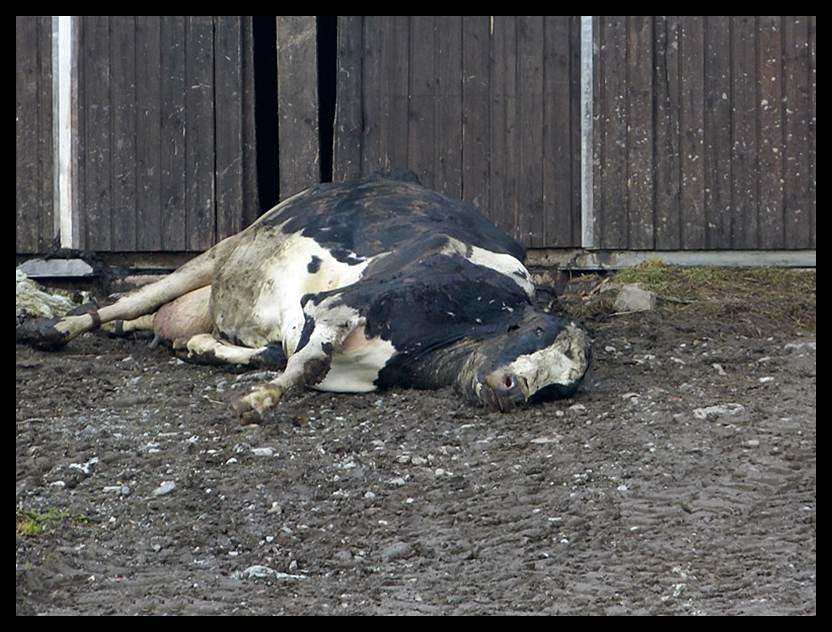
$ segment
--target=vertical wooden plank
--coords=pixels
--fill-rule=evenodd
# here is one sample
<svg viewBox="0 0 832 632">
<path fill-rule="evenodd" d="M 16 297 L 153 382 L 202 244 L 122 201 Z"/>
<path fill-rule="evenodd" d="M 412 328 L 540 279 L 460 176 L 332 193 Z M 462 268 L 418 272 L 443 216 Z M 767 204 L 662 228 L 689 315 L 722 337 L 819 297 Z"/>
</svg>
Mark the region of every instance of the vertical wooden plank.
<svg viewBox="0 0 832 632">
<path fill-rule="evenodd" d="M 754 17 L 744 16 L 731 17 L 732 109 L 731 125 L 732 135 L 732 242 L 731 247 L 741 249 L 758 247 L 758 217 L 757 213 L 758 199 L 757 164 L 758 152 L 757 146 L 756 49 L 756 21 Z"/>
<path fill-rule="evenodd" d="M 504 181 L 502 185 L 505 192 L 505 211 L 508 215 L 505 229 L 517 239 L 521 239 L 518 218 L 518 190 L 519 186 L 517 165 L 519 160 L 518 100 L 518 84 L 517 69 L 518 60 L 517 39 L 517 18 L 513 16 L 505 16 L 498 22 L 505 29 L 505 79 L 503 108 L 505 112 L 505 124 L 501 132 L 504 136 L 505 156 Z"/>
<path fill-rule="evenodd" d="M 318 123 L 318 112 L 316 22 L 314 16 L 278 16 L 277 21 L 278 98 L 280 161 L 280 198 L 284 199 L 320 181 Z"/>
<path fill-rule="evenodd" d="M 488 69 L 490 30 L 490 20 L 488 16 L 463 16 L 462 21 L 462 159 L 462 198 L 475 206 L 482 212 L 486 212 L 490 205 L 488 181 L 488 132 L 489 128 Z"/>
<path fill-rule="evenodd" d="M 52 90 L 51 16 L 16 16 L 16 253 L 42 253 L 49 250 L 54 235 L 53 195 L 54 177 L 53 169 Z"/>
<path fill-rule="evenodd" d="M 786 248 L 815 248 L 814 232 L 815 214 L 814 160 L 809 161 L 814 154 L 814 82 L 810 80 L 814 73 L 814 44 L 810 48 L 809 25 L 809 16 L 789 16 L 783 19 L 784 59 L 783 78 L 786 101 L 784 154 L 785 162 L 784 173 L 785 231 L 784 240 Z"/>
<path fill-rule="evenodd" d="M 489 174 L 490 204 L 488 208 L 482 210 L 493 223 L 508 232 L 513 232 L 513 208 L 508 208 L 509 201 L 506 193 L 507 169 L 505 133 L 506 119 L 505 101 L 506 95 L 507 67 L 505 55 L 507 45 L 506 38 L 505 18 L 501 16 L 490 16 L 489 23 L 490 38 L 489 65 L 490 70 L 489 91 L 489 129 L 488 133 L 489 155 Z"/>
<path fill-rule="evenodd" d="M 781 30 L 780 26 L 781 18 L 773 16 L 759 16 L 759 43 L 757 60 L 759 152 L 758 168 L 759 176 L 759 244 L 761 248 L 771 249 L 782 248 L 784 244 L 783 205 L 783 139 L 781 122 L 782 116 L 783 88 Z"/>
<path fill-rule="evenodd" d="M 437 78 L 437 93 L 435 101 L 435 125 L 434 129 L 436 153 L 435 158 L 436 188 L 454 197 L 461 197 L 462 155 L 462 32 L 461 16 L 443 16 L 438 19 L 436 26 L 436 41 L 437 49 L 435 73 Z"/>
<path fill-rule="evenodd" d="M 723 16 L 709 16 L 704 19 L 705 63 L 705 111 L 704 115 L 705 165 L 706 183 L 705 187 L 706 215 L 706 249 L 731 249 L 732 177 L 731 148 L 731 106 L 730 19 Z"/>
<path fill-rule="evenodd" d="M 112 242 L 111 248 L 116 251 L 135 251 L 137 242 L 136 201 L 136 67 L 135 17 L 131 16 L 112 16 L 110 22 L 111 33 L 112 117 L 112 202 L 110 213 Z"/>
<path fill-rule="evenodd" d="M 680 18 L 681 23 L 679 43 L 680 57 L 680 71 L 679 118 L 681 127 L 680 150 L 681 204 L 679 228 L 681 232 L 678 247 L 686 249 L 702 249 L 707 247 L 705 202 L 708 177 L 705 171 L 708 157 L 705 142 L 705 49 L 703 23 L 701 16 L 685 16 Z M 727 139 L 716 138 L 716 142 L 722 142 L 727 150 Z M 722 163 L 727 170 L 729 165 Z M 660 156 L 659 163 L 664 162 Z"/>
<path fill-rule="evenodd" d="M 492 16 L 493 24 L 491 55 L 490 62 L 492 74 L 490 117 L 491 124 L 490 145 L 491 166 L 490 177 L 492 203 L 489 219 L 507 233 L 516 236 L 516 149 L 515 144 L 516 128 L 516 81 L 517 59 L 516 20 L 510 16 Z"/>
<path fill-rule="evenodd" d="M 111 177 L 112 152 L 110 143 L 112 132 L 110 77 L 110 18 L 105 16 L 87 16 L 82 19 L 82 58 L 80 62 L 84 65 L 82 109 L 85 126 L 84 156 L 80 163 L 83 174 L 79 177 L 84 191 L 81 218 L 80 240 L 82 249 L 110 251 L 113 246 L 111 231 L 112 218 L 111 214 L 112 204 Z"/>
<path fill-rule="evenodd" d="M 436 113 L 437 79 L 435 74 L 437 45 L 436 38 L 436 23 L 439 18 L 431 16 L 413 16 L 411 20 L 410 45 L 410 99 L 408 142 L 408 163 L 425 187 L 436 188 L 435 158 L 436 154 Z"/>
<path fill-rule="evenodd" d="M 186 61 L 185 65 L 186 89 L 185 100 L 187 121 L 186 142 L 186 191 L 185 196 L 186 218 L 186 241 L 188 250 L 202 251 L 213 245 L 215 230 L 215 191 L 214 170 L 215 160 L 214 93 L 213 42 L 213 18 L 205 16 L 187 16 L 185 23 Z"/>
<path fill-rule="evenodd" d="M 216 16 L 215 21 L 215 38 L 214 72 L 217 88 L 215 92 L 216 112 L 216 216 L 217 220 L 215 242 L 238 232 L 243 228 L 241 209 L 244 197 L 243 126 L 243 77 L 242 20 L 241 16 Z"/>
<path fill-rule="evenodd" d="M 517 80 L 518 84 L 517 101 L 518 154 L 516 235 L 526 246 L 541 247 L 545 242 L 543 222 L 543 97 L 543 23 L 541 18 L 533 16 L 527 17 L 517 17 Z"/>
<path fill-rule="evenodd" d="M 807 176 L 808 182 L 806 193 L 807 204 L 805 216 L 801 220 L 807 224 L 807 236 L 806 247 L 816 248 L 816 111 L 816 16 L 807 16 L 808 30 L 807 34 L 808 66 L 809 79 L 807 88 L 808 112 L 807 158 L 808 162 Z M 792 243 L 788 236 L 787 229 L 787 243 Z M 796 244 L 802 242 L 795 240 Z"/>
<path fill-rule="evenodd" d="M 16 195 L 16 252 L 31 252 L 37 242 L 37 209 L 41 196 L 39 189 L 39 176 L 37 147 L 38 117 L 39 105 L 37 97 L 40 78 L 38 71 L 37 22 L 34 16 L 16 16 Z"/>
<path fill-rule="evenodd" d="M 380 71 L 382 128 L 381 132 L 382 146 L 379 152 L 383 159 L 377 168 L 384 166 L 406 167 L 408 163 L 408 127 L 409 87 L 408 83 L 410 47 L 410 16 L 389 16 L 383 35 L 382 66 Z"/>
<path fill-rule="evenodd" d="M 53 88 L 52 57 L 52 16 L 36 16 L 37 36 L 36 45 L 38 52 L 38 73 L 41 78 L 37 92 L 37 147 L 39 178 L 39 192 L 40 200 L 37 207 L 38 215 L 38 235 L 37 246 L 38 252 L 47 252 L 51 247 L 57 232 L 54 204 L 54 193 L 56 185 L 54 151 L 54 129 L 52 93 Z M 78 51 L 75 47 L 76 63 Z M 75 190 L 79 189 L 76 182 Z M 77 168 L 75 178 L 77 179 Z"/>
<path fill-rule="evenodd" d="M 543 111 L 542 134 L 543 159 L 542 170 L 542 235 L 541 246 L 546 247 L 570 247 L 580 243 L 579 219 L 576 227 L 574 210 L 580 213 L 579 206 L 573 207 L 572 153 L 581 151 L 573 145 L 572 108 L 573 76 L 572 38 L 571 33 L 574 19 L 562 16 L 548 16 L 544 19 L 543 84 Z"/>
<path fill-rule="evenodd" d="M 185 46 L 185 19 L 181 16 L 162 16 L 160 38 L 161 44 L 161 133 L 160 164 L 162 213 L 161 218 L 161 249 L 168 251 L 183 251 L 187 249 L 185 213 L 186 161 L 186 108 L 185 99 L 186 91 L 185 68 L 186 51 Z"/>
<path fill-rule="evenodd" d="M 382 54 L 384 37 L 390 18 L 381 16 L 365 16 L 364 20 L 362 81 L 363 127 L 361 174 L 369 174 L 384 165 L 382 130 L 383 126 L 383 101 L 385 97 L 382 93 L 382 84 L 383 60 Z"/>
<path fill-rule="evenodd" d="M 39 165 L 37 148 L 38 118 L 39 107 L 38 98 L 38 85 L 41 78 L 38 71 L 37 22 L 35 16 L 16 16 L 16 196 L 16 253 L 32 252 L 38 240 L 37 208 L 42 197 L 39 188 Z"/>
<path fill-rule="evenodd" d="M 582 102 L 582 51 L 582 16 L 571 16 L 569 20 L 570 24 L 569 48 L 570 62 L 570 89 L 569 94 L 570 108 L 569 128 L 571 136 L 571 150 L 569 154 L 571 182 L 569 186 L 570 194 L 571 236 L 568 247 L 581 247 L 583 236 L 582 217 L 583 213 L 582 202 L 583 188 L 582 157 L 582 123 L 583 119 Z M 588 48 L 593 48 L 591 41 Z"/>
<path fill-rule="evenodd" d="M 260 199 L 258 183 L 258 161 L 256 136 L 255 103 L 255 69 L 254 46 L 254 21 L 253 16 L 242 16 L 241 29 L 242 71 L 242 150 L 243 194 L 241 216 L 242 227 L 247 227 L 256 220 L 260 213 Z"/>
<path fill-rule="evenodd" d="M 162 248 L 161 193 L 161 121 L 161 21 L 159 16 L 136 16 L 136 220 L 138 230 L 136 248 L 140 251 L 158 251 Z"/>
<path fill-rule="evenodd" d="M 338 16 L 337 80 L 336 87 L 336 106 L 334 130 L 333 182 L 345 181 L 360 177 L 363 133 L 362 67 L 363 47 L 363 26 L 364 18 L 360 16 Z"/>
<path fill-rule="evenodd" d="M 657 249 L 678 249 L 681 241 L 680 202 L 680 117 L 684 111 L 680 106 L 680 50 L 679 21 L 676 16 L 658 16 L 655 25 L 655 57 L 656 63 L 654 88 L 656 105 L 655 128 L 656 157 L 655 164 L 655 245 Z M 686 135 L 691 130 L 685 129 Z"/>
<path fill-rule="evenodd" d="M 598 61 L 601 80 L 597 94 L 599 99 L 598 128 L 600 135 L 600 157 L 597 182 L 600 190 L 596 198 L 600 203 L 596 211 L 599 224 L 597 232 L 599 248 L 626 248 L 628 243 L 627 231 L 628 227 L 626 211 L 628 207 L 627 192 L 628 167 L 627 140 L 628 103 L 626 98 L 628 61 L 626 18 L 602 16 L 599 20 L 598 38 L 600 51 Z"/>
<path fill-rule="evenodd" d="M 628 17 L 628 50 L 629 68 L 627 92 L 628 96 L 628 176 L 627 180 L 628 196 L 628 236 L 627 247 L 633 249 L 652 249 L 654 245 L 654 223 L 653 216 L 655 204 L 653 192 L 654 171 L 653 156 L 654 147 L 653 122 L 653 18 L 645 16 Z"/>
</svg>

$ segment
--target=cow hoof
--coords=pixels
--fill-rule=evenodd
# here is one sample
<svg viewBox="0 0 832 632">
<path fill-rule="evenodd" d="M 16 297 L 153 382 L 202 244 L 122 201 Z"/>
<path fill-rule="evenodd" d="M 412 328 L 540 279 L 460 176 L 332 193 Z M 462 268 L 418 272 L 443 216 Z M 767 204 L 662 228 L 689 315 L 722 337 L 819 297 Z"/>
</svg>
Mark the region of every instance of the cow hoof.
<svg viewBox="0 0 832 632">
<path fill-rule="evenodd" d="M 243 405 L 241 405 L 241 400 L 232 403 L 232 409 L 238 418 L 240 425 L 259 425 L 262 421 L 262 416 L 255 410 L 251 408 L 247 408 Z"/>
<path fill-rule="evenodd" d="M 41 318 L 26 322 L 16 328 L 16 343 L 23 344 L 45 351 L 53 351 L 61 348 L 67 344 L 68 340 L 67 334 L 58 330 L 55 325 L 62 320 L 58 318 L 45 319 Z"/>
<path fill-rule="evenodd" d="M 277 345 L 267 345 L 258 353 L 252 356 L 250 363 L 253 367 L 265 370 L 284 370 L 288 362 L 281 346 Z"/>
<path fill-rule="evenodd" d="M 249 394 L 239 398 L 232 403 L 232 409 L 238 417 L 242 425 L 257 424 L 261 423 L 263 415 L 278 404 L 282 395 L 282 391 L 279 387 L 272 384 L 267 384 Z"/>
</svg>

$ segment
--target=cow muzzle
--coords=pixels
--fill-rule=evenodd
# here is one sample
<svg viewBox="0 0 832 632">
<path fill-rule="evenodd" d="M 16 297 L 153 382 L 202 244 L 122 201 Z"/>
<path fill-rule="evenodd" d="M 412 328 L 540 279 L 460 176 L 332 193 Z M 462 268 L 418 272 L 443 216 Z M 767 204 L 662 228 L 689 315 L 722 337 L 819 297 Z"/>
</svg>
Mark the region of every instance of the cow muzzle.
<svg viewBox="0 0 832 632">
<path fill-rule="evenodd" d="M 490 374 L 485 380 L 479 394 L 480 398 L 487 406 L 502 412 L 507 412 L 524 403 L 528 396 L 528 389 L 517 375 L 507 373 Z"/>
</svg>

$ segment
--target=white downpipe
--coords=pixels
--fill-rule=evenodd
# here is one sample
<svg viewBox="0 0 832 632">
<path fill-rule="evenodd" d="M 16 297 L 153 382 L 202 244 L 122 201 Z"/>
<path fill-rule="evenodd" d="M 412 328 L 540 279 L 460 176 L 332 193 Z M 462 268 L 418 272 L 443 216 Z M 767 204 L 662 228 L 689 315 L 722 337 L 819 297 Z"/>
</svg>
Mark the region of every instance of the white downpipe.
<svg viewBox="0 0 832 632">
<path fill-rule="evenodd" d="M 62 248 L 80 248 L 79 229 L 73 204 L 75 179 L 74 148 L 75 138 L 73 125 L 75 100 L 74 88 L 75 84 L 75 48 L 73 22 L 73 16 L 53 16 L 52 21 L 53 142 L 54 148 L 54 205 L 55 229 L 60 231 L 60 244 Z"/>
</svg>

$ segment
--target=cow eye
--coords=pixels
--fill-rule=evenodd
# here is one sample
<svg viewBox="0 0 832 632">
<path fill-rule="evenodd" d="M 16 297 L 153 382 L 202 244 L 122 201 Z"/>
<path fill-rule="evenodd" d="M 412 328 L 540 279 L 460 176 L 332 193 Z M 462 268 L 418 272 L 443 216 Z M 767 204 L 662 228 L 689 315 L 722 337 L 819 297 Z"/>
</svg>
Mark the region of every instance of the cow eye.
<svg viewBox="0 0 832 632">
<path fill-rule="evenodd" d="M 542 336 L 544 332 L 542 328 L 541 327 L 537 327 L 535 331 L 537 337 L 541 337 Z"/>
</svg>

